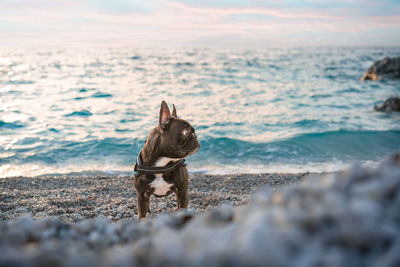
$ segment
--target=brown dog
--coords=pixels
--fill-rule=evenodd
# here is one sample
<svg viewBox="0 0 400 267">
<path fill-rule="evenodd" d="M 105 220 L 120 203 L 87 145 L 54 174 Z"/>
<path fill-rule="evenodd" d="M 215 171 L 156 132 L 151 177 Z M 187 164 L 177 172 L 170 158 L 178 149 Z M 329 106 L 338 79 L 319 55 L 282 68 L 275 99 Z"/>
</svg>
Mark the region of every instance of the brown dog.
<svg viewBox="0 0 400 267">
<path fill-rule="evenodd" d="M 177 117 L 175 106 L 173 106 L 172 116 L 165 101 L 162 101 L 160 111 L 158 126 L 153 129 L 138 156 L 135 166 L 134 184 L 137 191 L 139 218 L 144 218 L 149 208 L 150 195 L 154 195 L 158 197 L 166 196 L 174 192 L 177 197 L 178 209 L 188 207 L 188 173 L 184 162 L 184 158 L 195 153 L 199 150 L 200 146 L 194 129 L 190 123 Z"/>
</svg>

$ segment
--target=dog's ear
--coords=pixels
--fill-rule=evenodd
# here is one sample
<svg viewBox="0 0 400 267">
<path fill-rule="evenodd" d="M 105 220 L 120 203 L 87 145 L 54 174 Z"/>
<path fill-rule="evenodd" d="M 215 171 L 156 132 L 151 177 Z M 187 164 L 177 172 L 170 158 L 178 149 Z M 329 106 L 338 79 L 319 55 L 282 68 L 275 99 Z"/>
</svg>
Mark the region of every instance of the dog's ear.
<svg viewBox="0 0 400 267">
<path fill-rule="evenodd" d="M 177 115 L 176 109 L 174 103 L 173 106 L 172 117 L 178 118 Z"/>
<path fill-rule="evenodd" d="M 160 110 L 159 121 L 159 129 L 162 131 L 166 129 L 168 123 L 172 116 L 171 115 L 170 111 L 166 102 L 164 101 L 162 101 Z"/>
</svg>

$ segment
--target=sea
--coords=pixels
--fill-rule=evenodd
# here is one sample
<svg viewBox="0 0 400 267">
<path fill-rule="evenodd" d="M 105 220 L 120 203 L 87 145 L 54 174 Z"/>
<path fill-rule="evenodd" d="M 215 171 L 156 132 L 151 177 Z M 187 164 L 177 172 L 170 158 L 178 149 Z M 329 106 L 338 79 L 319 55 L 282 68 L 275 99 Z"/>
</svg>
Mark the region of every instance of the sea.
<svg viewBox="0 0 400 267">
<path fill-rule="evenodd" d="M 400 151 L 400 114 L 376 112 L 372 108 L 391 96 L 400 96 L 400 80 L 360 81 L 363 74 L 375 61 L 388 57 L 400 56 L 400 47 L 323 47 L 291 48 L 127 48 L 108 48 L 22 49 L 0 48 L 0 177 L 76 173 L 84 175 L 94 173 L 130 175 L 133 170 L 133 164 L 149 133 L 157 125 L 161 100 L 165 100 L 172 107 L 174 103 L 179 117 L 192 123 L 202 146 L 198 153 L 186 158 L 190 173 L 214 174 L 284 172 L 327 172 L 341 170 L 355 163 L 368 166 L 374 166 L 393 153 Z"/>
</svg>

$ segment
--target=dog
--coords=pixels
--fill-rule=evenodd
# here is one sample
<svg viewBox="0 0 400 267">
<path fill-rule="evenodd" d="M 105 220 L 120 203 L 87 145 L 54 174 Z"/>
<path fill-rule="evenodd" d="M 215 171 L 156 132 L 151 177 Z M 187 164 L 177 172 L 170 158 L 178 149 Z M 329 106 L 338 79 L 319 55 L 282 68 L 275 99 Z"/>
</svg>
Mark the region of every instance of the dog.
<svg viewBox="0 0 400 267">
<path fill-rule="evenodd" d="M 166 196 L 174 192 L 176 195 L 178 209 L 188 208 L 188 186 L 189 178 L 184 158 L 195 153 L 199 150 L 200 144 L 198 140 L 194 129 L 188 121 L 178 118 L 174 104 L 172 114 L 171 114 L 166 102 L 162 100 L 159 116 L 159 123 L 150 133 L 135 163 L 134 185 L 137 192 L 137 200 L 139 219 L 146 217 L 146 214 L 149 209 L 150 196 L 153 195 L 160 197 Z"/>
</svg>

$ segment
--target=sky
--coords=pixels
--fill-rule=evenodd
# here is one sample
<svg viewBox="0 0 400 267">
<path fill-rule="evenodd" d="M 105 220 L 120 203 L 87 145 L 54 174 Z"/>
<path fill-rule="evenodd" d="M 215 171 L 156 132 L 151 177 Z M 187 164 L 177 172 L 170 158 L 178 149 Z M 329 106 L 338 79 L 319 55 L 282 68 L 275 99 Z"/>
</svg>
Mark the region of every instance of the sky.
<svg viewBox="0 0 400 267">
<path fill-rule="evenodd" d="M 338 0 L 324 1 L 320 0 L 294 1 L 277 0 L 263 1 L 244 1 L 230 0 L 208 1 L 158 0 L 152 1 L 134 0 L 0 0 L 0 47 L 77 47 L 86 46 L 175 47 L 190 47 L 194 46 L 207 47 L 238 47 L 323 46 L 400 46 L 400 0 Z"/>
</svg>

